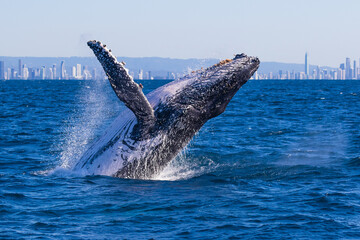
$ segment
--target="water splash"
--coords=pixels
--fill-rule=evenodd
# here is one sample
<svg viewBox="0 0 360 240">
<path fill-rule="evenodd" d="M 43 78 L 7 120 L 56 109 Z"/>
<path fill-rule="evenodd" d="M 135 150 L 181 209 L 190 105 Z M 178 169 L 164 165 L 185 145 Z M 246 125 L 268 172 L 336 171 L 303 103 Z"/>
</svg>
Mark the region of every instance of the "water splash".
<svg viewBox="0 0 360 240">
<path fill-rule="evenodd" d="M 105 93 L 108 84 L 104 81 L 89 82 L 84 84 L 78 94 L 79 109 L 70 117 L 62 131 L 63 137 L 56 146 L 60 151 L 58 164 L 56 168 L 50 170 L 47 174 L 53 174 L 61 176 L 67 175 L 81 175 L 81 173 L 74 173 L 72 170 L 73 168 L 92 142 L 99 136 L 117 114 L 118 111 L 114 111 L 114 103 L 109 97 L 110 94 Z M 168 180 L 170 181 L 193 178 L 205 174 L 213 170 L 216 164 L 211 159 L 207 158 L 187 157 L 185 149 L 158 175 L 153 178 L 153 180 Z"/>
<path fill-rule="evenodd" d="M 61 150 L 58 169 L 71 169 L 77 162 L 77 161 L 88 147 L 88 146 L 98 135 L 100 126 L 107 122 L 112 106 L 108 104 L 109 100 L 104 92 L 107 85 L 105 81 L 98 80 L 100 81 L 94 81 L 84 84 L 78 95 L 80 99 L 78 99 L 81 110 L 78 110 L 69 120 L 67 126 L 65 126 L 63 138 L 60 142 L 60 146 L 58 146 Z"/>
<path fill-rule="evenodd" d="M 216 60 L 210 59 L 199 59 L 195 64 L 194 62 L 191 66 L 187 66 L 186 69 L 183 70 L 182 75 L 186 75 L 190 74 L 194 71 L 198 71 L 196 70 L 207 68 L 219 62 L 222 59 L 214 59 Z"/>
<path fill-rule="evenodd" d="M 219 166 L 214 161 L 209 158 L 199 158 L 187 155 L 187 148 L 186 148 L 178 154 L 176 158 L 171 161 L 159 174 L 152 179 L 153 180 L 171 181 L 184 180 L 200 176 L 206 174 L 215 170 Z"/>
</svg>

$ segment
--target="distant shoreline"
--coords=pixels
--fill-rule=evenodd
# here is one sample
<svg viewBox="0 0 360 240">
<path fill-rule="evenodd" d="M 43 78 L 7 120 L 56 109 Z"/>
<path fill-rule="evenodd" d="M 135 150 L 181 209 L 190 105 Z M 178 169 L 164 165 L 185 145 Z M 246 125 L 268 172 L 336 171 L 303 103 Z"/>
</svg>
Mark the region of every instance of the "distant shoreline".
<svg viewBox="0 0 360 240">
<path fill-rule="evenodd" d="M 360 79 L 346 79 L 342 80 L 338 79 L 251 79 L 248 81 L 360 81 Z M 26 80 L 22 79 L 5 79 L 7 80 L 1 79 L 0 81 L 4 82 L 7 81 L 66 81 L 108 81 L 105 79 L 95 79 L 97 80 L 89 79 L 30 79 Z M 177 79 L 175 79 L 134 79 L 134 81 L 173 81 Z"/>
</svg>

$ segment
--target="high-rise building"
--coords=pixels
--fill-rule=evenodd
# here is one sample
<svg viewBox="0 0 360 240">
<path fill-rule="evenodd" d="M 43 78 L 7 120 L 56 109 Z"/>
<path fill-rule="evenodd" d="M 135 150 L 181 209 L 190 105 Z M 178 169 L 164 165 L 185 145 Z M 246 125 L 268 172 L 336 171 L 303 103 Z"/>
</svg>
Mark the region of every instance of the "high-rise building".
<svg viewBox="0 0 360 240">
<path fill-rule="evenodd" d="M 353 74 L 352 74 L 354 79 L 358 78 L 357 77 L 357 69 L 358 69 L 356 60 L 354 60 L 353 63 Z"/>
<path fill-rule="evenodd" d="M 323 74 L 323 79 L 328 79 L 329 78 L 328 74 L 328 70 L 326 68 L 322 70 Z"/>
<path fill-rule="evenodd" d="M 57 79 L 56 76 L 57 78 L 56 73 L 56 64 L 53 64 L 53 71 L 52 69 L 53 75 L 53 79 Z"/>
<path fill-rule="evenodd" d="M 65 79 L 66 72 L 65 69 L 65 62 L 63 61 L 61 61 L 60 68 L 61 73 L 60 71 L 60 77 L 61 79 Z"/>
<path fill-rule="evenodd" d="M 77 75 L 76 72 L 76 68 L 74 65 L 72 68 L 72 78 L 75 79 Z"/>
<path fill-rule="evenodd" d="M 351 67 L 350 58 L 346 58 L 346 63 L 345 67 L 346 73 L 346 79 L 352 79 L 352 71 Z"/>
<path fill-rule="evenodd" d="M 16 79 L 17 77 L 17 73 L 15 69 L 13 68 L 11 68 L 11 79 Z"/>
<path fill-rule="evenodd" d="M 308 58 L 308 54 L 306 51 L 305 56 L 305 75 L 308 76 L 309 76 L 309 67 Z"/>
<path fill-rule="evenodd" d="M 23 75 L 22 61 L 20 58 L 18 61 L 18 75 L 19 79 L 22 79 Z"/>
<path fill-rule="evenodd" d="M 22 68 L 22 79 L 27 80 L 29 76 L 29 72 L 27 67 L 25 63 Z"/>
<path fill-rule="evenodd" d="M 341 65 L 340 63 L 340 68 L 341 70 L 345 70 L 345 64 L 343 62 Z"/>
<path fill-rule="evenodd" d="M 145 72 L 143 76 L 143 79 L 149 79 L 149 73 L 147 72 Z"/>
<path fill-rule="evenodd" d="M 144 70 L 140 69 L 138 75 L 138 79 L 141 80 L 143 79 L 143 71 Z"/>
<path fill-rule="evenodd" d="M 336 80 L 337 78 L 337 71 L 335 70 L 330 70 L 330 75 L 332 80 Z"/>
<path fill-rule="evenodd" d="M 79 79 L 83 78 L 82 77 L 82 73 L 81 64 L 77 64 L 76 67 L 76 77 Z"/>
<path fill-rule="evenodd" d="M 10 80 L 11 78 L 11 69 L 9 68 L 7 68 L 7 80 Z"/>
<path fill-rule="evenodd" d="M 84 66 L 83 68 L 82 77 L 81 75 L 82 79 L 88 80 L 92 78 L 92 76 L 89 70 L 88 71 L 88 66 Z"/>
<path fill-rule="evenodd" d="M 49 79 L 53 80 L 54 79 L 53 72 L 53 68 L 50 67 L 48 70 L 49 70 Z"/>
<path fill-rule="evenodd" d="M 31 80 L 35 79 L 35 69 L 34 68 L 30 68 L 28 69 L 29 73 L 29 79 L 33 79 Z"/>
<path fill-rule="evenodd" d="M 46 77 L 46 70 L 45 66 L 42 66 L 40 70 L 40 79 L 44 80 Z"/>
<path fill-rule="evenodd" d="M 321 73 L 321 71 L 320 66 L 317 66 L 316 71 L 317 72 L 316 79 L 319 80 L 322 78 Z"/>
<path fill-rule="evenodd" d="M 5 78 L 5 72 L 4 61 L 0 61 L 0 80 L 4 80 Z"/>
</svg>

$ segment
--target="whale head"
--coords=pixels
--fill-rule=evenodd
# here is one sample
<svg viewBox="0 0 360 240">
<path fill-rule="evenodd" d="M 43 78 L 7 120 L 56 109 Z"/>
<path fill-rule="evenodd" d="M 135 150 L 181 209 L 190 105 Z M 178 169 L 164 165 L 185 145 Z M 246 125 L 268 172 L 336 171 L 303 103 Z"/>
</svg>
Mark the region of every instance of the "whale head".
<svg viewBox="0 0 360 240">
<path fill-rule="evenodd" d="M 228 104 L 236 93 L 251 77 L 255 73 L 261 63 L 257 57 L 249 57 L 244 54 L 238 54 L 232 59 L 224 60 L 206 69 L 195 71 L 182 79 L 180 80 L 187 82 L 182 89 L 175 94 L 171 102 L 171 105 L 177 105 L 177 109 L 181 108 L 193 115 L 192 120 L 201 122 L 205 122 L 209 119 L 213 118 L 224 112 Z M 174 84 L 180 85 L 180 81 L 177 84 L 175 80 Z"/>
<path fill-rule="evenodd" d="M 248 81 L 258 68 L 260 63 L 259 59 L 255 57 L 249 57 L 244 54 L 240 54 L 229 60 L 224 60 L 210 68 L 206 74 L 210 77 L 206 77 L 198 82 L 194 84 L 202 89 L 202 93 L 197 96 L 196 99 L 198 106 L 203 110 L 201 113 L 203 117 L 208 119 L 216 117 L 225 111 L 227 105 L 239 89 Z"/>
</svg>

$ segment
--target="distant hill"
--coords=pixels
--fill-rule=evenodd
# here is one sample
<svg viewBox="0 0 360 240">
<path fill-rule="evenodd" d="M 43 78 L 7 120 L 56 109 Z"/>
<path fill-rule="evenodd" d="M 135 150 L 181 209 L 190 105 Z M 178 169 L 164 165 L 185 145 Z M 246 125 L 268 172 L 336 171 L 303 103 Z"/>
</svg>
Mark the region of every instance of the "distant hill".
<svg viewBox="0 0 360 240">
<path fill-rule="evenodd" d="M 217 59 L 178 59 L 154 57 L 137 58 L 123 57 L 118 57 L 118 61 L 124 61 L 128 69 L 136 74 L 137 74 L 141 68 L 144 72 L 151 71 L 153 76 L 158 76 L 165 77 L 169 71 L 178 74 L 182 74 L 204 67 L 208 67 L 220 61 Z M 71 72 L 71 68 L 77 64 L 81 64 L 82 66 L 86 66 L 90 69 L 96 68 L 99 73 L 103 71 L 101 66 L 95 57 L 0 57 L 0 61 L 5 61 L 5 69 L 12 68 L 18 69 L 19 59 L 22 59 L 22 64 L 26 64 L 30 68 L 34 67 L 39 68 L 44 65 L 47 68 L 51 67 L 55 63 L 58 69 L 59 69 L 61 61 L 65 61 L 65 67 L 67 72 Z"/>
<path fill-rule="evenodd" d="M 305 67 L 304 64 L 287 63 L 271 62 L 261 62 L 258 72 L 260 74 L 266 74 L 270 72 L 276 73 L 280 70 L 284 71 L 288 71 L 293 72 L 291 71 L 299 72 L 303 72 L 305 71 Z M 310 65 L 309 67 L 310 73 L 315 69 L 317 68 L 317 65 Z M 322 66 L 319 68 L 324 69 L 329 69 L 327 70 L 336 69 L 332 67 Z"/>
<path fill-rule="evenodd" d="M 144 72 L 151 71 L 153 76 L 166 76 L 169 71 L 177 74 L 183 74 L 202 67 L 208 67 L 218 62 L 220 59 L 177 59 L 171 58 L 149 57 L 140 58 L 124 57 L 118 57 L 119 61 L 124 61 L 128 69 L 136 74 L 137 74 L 141 68 Z M 23 64 L 25 64 L 29 67 L 33 67 L 40 68 L 41 66 L 50 67 L 55 63 L 59 69 L 61 61 L 65 61 L 66 70 L 70 72 L 72 67 L 79 63 L 83 66 L 88 66 L 89 69 L 96 68 L 99 73 L 103 71 L 101 66 L 95 57 L 8 57 L 0 56 L 0 61 L 5 61 L 5 69 L 10 68 L 18 69 L 18 60 L 21 59 Z M 262 74 L 271 72 L 276 73 L 280 70 L 285 71 L 304 72 L 304 64 L 285 63 L 273 62 L 261 62 L 258 73 Z M 313 65 L 310 65 L 310 71 L 317 67 Z M 321 69 L 327 68 L 328 69 L 335 69 L 331 67 L 321 67 Z"/>
</svg>

